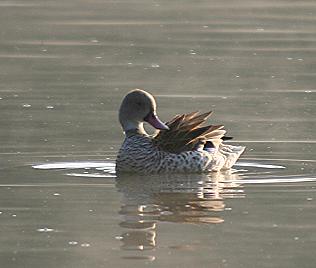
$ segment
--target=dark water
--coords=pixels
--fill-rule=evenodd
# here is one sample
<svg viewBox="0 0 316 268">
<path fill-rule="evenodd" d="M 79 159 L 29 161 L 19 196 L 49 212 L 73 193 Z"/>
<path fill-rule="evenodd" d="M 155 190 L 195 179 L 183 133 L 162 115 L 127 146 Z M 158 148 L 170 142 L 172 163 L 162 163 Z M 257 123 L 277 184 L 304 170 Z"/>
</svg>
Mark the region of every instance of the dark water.
<svg viewBox="0 0 316 268">
<path fill-rule="evenodd" d="M 316 242 L 315 104 L 316 64 L 316 1 L 133 1 L 42 1 L 0 1 L 0 261 L 1 267 L 163 267 L 314 267 Z M 115 178 L 114 159 L 123 137 L 117 118 L 117 109 L 124 94 L 132 88 L 143 88 L 157 96 L 159 116 L 165 121 L 177 113 L 214 110 L 213 123 L 224 123 L 235 143 L 247 146 L 247 151 L 231 172 L 207 175 L 137 176 Z"/>
</svg>

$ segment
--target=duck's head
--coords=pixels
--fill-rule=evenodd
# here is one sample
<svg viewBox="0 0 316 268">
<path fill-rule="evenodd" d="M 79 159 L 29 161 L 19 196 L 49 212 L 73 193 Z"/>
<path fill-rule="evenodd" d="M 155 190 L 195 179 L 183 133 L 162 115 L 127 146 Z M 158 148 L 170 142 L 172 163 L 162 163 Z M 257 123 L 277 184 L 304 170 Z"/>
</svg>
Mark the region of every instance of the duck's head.
<svg viewBox="0 0 316 268">
<path fill-rule="evenodd" d="M 143 123 L 147 122 L 155 128 L 165 130 L 169 129 L 168 126 L 161 121 L 156 114 L 156 102 L 153 96 L 147 92 L 139 89 L 135 89 L 128 93 L 124 98 L 121 104 L 119 111 L 119 120 L 121 124 L 124 131 L 135 130 L 143 132 Z"/>
</svg>

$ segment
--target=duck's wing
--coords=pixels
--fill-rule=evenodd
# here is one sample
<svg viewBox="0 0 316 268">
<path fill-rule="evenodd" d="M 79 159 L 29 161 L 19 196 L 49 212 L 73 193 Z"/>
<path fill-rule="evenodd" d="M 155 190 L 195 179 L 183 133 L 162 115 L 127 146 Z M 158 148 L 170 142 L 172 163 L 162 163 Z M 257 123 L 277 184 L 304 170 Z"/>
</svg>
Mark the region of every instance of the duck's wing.
<svg viewBox="0 0 316 268">
<path fill-rule="evenodd" d="M 157 133 L 153 139 L 154 142 L 158 147 L 161 150 L 173 153 L 178 153 L 191 150 L 197 149 L 197 147 L 204 144 L 208 141 L 210 141 L 214 144 L 220 144 L 222 138 L 226 132 L 223 125 L 212 125 L 202 126 L 206 121 L 208 117 L 213 113 L 209 112 L 201 114 L 198 112 L 194 112 L 188 114 L 178 115 L 165 124 L 169 127 L 169 130 L 164 130 Z"/>
</svg>

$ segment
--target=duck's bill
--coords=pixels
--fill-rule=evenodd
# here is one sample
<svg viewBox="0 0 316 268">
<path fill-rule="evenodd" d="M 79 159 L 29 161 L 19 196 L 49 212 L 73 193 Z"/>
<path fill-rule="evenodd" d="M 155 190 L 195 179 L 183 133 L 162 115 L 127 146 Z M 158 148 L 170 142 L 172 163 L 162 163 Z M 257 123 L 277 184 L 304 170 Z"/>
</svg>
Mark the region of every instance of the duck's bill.
<svg viewBox="0 0 316 268">
<path fill-rule="evenodd" d="M 169 130 L 169 127 L 159 119 L 157 115 L 153 113 L 150 113 L 143 119 L 147 122 L 152 126 L 157 129 L 164 130 Z"/>
</svg>

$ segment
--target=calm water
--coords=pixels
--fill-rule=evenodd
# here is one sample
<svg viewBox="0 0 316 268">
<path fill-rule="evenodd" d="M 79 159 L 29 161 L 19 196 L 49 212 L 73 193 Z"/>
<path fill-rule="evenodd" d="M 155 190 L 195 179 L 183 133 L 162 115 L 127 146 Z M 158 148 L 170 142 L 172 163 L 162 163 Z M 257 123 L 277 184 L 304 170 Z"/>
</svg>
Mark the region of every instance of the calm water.
<svg viewBox="0 0 316 268">
<path fill-rule="evenodd" d="M 212 267 L 314 267 L 316 243 L 316 141 L 315 137 L 316 87 L 316 1 L 246 1 L 178 1 L 171 0 L 143 1 L 71 0 L 65 1 L 11 0 L 0 3 L 0 267 L 31 267 Z M 235 143 L 248 146 L 246 152 L 232 171 L 220 174 L 200 175 L 147 176 L 115 177 L 114 159 L 123 137 L 117 118 L 117 109 L 124 94 L 132 88 L 144 88 L 158 97 L 158 113 L 163 120 L 167 120 L 177 113 L 214 110 L 213 123 L 224 123 Z"/>
</svg>

